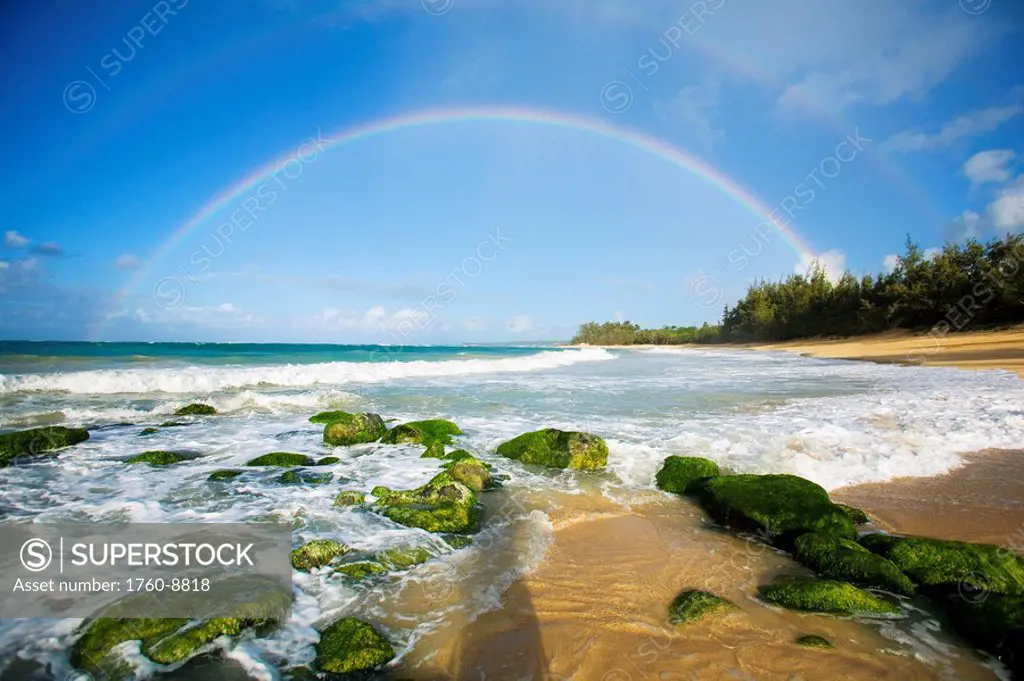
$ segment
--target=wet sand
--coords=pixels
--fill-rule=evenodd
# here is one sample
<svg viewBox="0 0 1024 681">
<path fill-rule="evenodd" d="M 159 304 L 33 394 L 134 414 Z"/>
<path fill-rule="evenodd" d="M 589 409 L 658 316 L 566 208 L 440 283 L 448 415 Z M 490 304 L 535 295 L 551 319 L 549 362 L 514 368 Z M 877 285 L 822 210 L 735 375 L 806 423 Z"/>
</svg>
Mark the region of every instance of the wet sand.
<svg viewBox="0 0 1024 681">
<path fill-rule="evenodd" d="M 993 680 L 998 678 L 981 657 L 945 632 L 933 631 L 919 620 L 860 620 L 789 612 L 764 605 L 755 599 L 756 587 L 782 573 L 807 573 L 787 556 L 760 543 L 723 532 L 706 520 L 700 508 L 689 500 L 653 491 L 635 496 L 627 508 L 590 494 L 531 500 L 552 518 L 552 541 L 539 567 L 504 591 L 499 607 L 470 622 L 453 621 L 419 641 L 394 676 L 418 680 L 572 679 L 601 681 L 723 679 L 888 679 L 899 680 L 934 679 Z M 667 607 L 675 595 L 686 588 L 706 589 L 733 600 L 739 611 L 676 627 L 667 622 Z M 444 602 L 454 602 L 483 587 L 497 566 L 478 565 L 466 570 Z M 795 646 L 796 637 L 809 634 L 824 636 L 836 645 L 830 652 Z M 434 598 L 428 607 L 444 606 Z"/>
<path fill-rule="evenodd" d="M 810 357 L 859 360 L 910 365 L 933 366 L 954 366 L 967 369 L 1006 369 L 1024 377 L 1024 328 L 1018 326 L 1011 329 L 960 333 L 941 335 L 916 334 L 906 331 L 895 331 L 867 336 L 833 340 L 803 340 L 774 343 L 745 344 L 729 346 L 761 350 L 780 350 L 798 353 Z"/>
<path fill-rule="evenodd" d="M 946 539 L 1000 544 L 1024 554 L 1024 450 L 995 450 L 968 455 L 968 464 L 942 476 L 919 478 L 902 478 L 882 483 L 865 484 L 843 488 L 832 492 L 834 499 L 863 509 L 871 515 L 875 525 L 887 531 L 908 534 L 917 534 Z"/>
</svg>

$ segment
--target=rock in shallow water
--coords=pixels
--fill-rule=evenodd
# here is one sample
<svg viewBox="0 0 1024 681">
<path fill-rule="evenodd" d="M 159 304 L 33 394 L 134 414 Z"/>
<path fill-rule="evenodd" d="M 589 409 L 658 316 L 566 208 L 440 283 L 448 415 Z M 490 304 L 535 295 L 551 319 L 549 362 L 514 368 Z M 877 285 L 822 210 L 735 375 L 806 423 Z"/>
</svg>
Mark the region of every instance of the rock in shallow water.
<svg viewBox="0 0 1024 681">
<path fill-rule="evenodd" d="M 738 608 L 730 601 L 706 591 L 698 590 L 685 590 L 675 598 L 669 608 L 669 621 L 673 624 L 683 624 L 696 621 L 707 615 L 733 611 Z"/>
<path fill-rule="evenodd" d="M 382 441 L 389 444 L 422 444 L 429 447 L 434 444 L 449 445 L 453 443 L 452 436 L 464 434 L 462 430 L 453 422 L 443 419 L 433 419 L 410 422 L 396 426 L 387 432 Z"/>
<path fill-rule="evenodd" d="M 910 579 L 892 562 L 869 551 L 853 541 L 822 533 L 808 533 L 795 540 L 794 553 L 798 560 L 822 576 L 831 579 L 846 581 L 865 587 L 876 588 L 905 595 L 914 594 L 914 588 Z"/>
<path fill-rule="evenodd" d="M 420 528 L 431 532 L 462 533 L 475 531 L 479 522 L 479 513 L 475 494 L 470 488 L 454 479 L 448 472 L 441 472 L 421 487 L 411 490 L 391 490 L 385 487 L 376 487 L 371 492 L 377 499 L 375 507 L 381 514 L 402 525 Z"/>
<path fill-rule="evenodd" d="M 332 674 L 345 674 L 368 671 L 379 668 L 394 658 L 395 652 L 389 642 L 372 626 L 356 618 L 347 617 L 332 624 L 321 632 L 320 639 L 316 645 L 316 659 L 314 664 L 317 669 Z"/>
<path fill-rule="evenodd" d="M 809 532 L 820 531 L 845 539 L 855 539 L 857 534 L 853 523 L 845 512 L 830 500 L 826 491 L 811 481 L 792 475 L 726 475 L 696 480 L 688 487 L 688 493 L 694 495 L 716 522 L 743 531 L 759 533 L 763 539 L 788 550 L 798 536 Z"/>
<path fill-rule="evenodd" d="M 859 541 L 867 549 L 890 560 L 924 590 L 934 594 L 956 594 L 968 589 L 973 592 L 1024 595 L 1024 560 L 1009 549 L 993 545 L 933 539 L 893 536 L 879 533 L 865 536 Z"/>
<path fill-rule="evenodd" d="M 188 459 L 189 457 L 173 452 L 156 450 L 154 451 L 147 451 L 131 457 L 124 462 L 127 464 L 135 464 L 144 463 L 156 466 L 164 466 L 174 464 Z"/>
<path fill-rule="evenodd" d="M 300 454 L 287 452 L 273 452 L 255 458 L 247 462 L 246 466 L 262 467 L 291 466 L 309 466 L 315 464 L 314 460 L 308 456 Z"/>
<path fill-rule="evenodd" d="M 663 464 L 656 476 L 656 484 L 660 489 L 677 494 L 684 494 L 691 483 L 702 478 L 717 476 L 720 472 L 718 465 L 709 459 L 698 457 L 669 456 L 665 459 Z"/>
<path fill-rule="evenodd" d="M 522 434 L 498 446 L 496 451 L 499 455 L 529 464 L 534 464 L 557 468 L 566 468 L 584 470 L 592 470 L 603 468 L 607 463 L 608 449 L 604 440 L 598 436 L 586 433 L 553 429 L 545 429 Z"/>
<path fill-rule="evenodd" d="M 29 457 L 57 450 L 74 445 L 89 439 L 89 434 L 84 428 L 69 428 L 61 426 L 49 426 L 4 434 L 0 435 L 0 468 L 8 466 L 18 457 Z"/>
<path fill-rule="evenodd" d="M 325 444 L 333 446 L 346 446 L 374 442 L 380 440 L 387 431 L 385 424 L 379 415 L 370 413 L 351 414 L 344 412 L 332 412 L 331 420 L 327 421 L 324 429 L 323 440 Z"/>
<path fill-rule="evenodd" d="M 834 648 L 833 644 L 825 638 L 814 635 L 807 635 L 799 637 L 795 641 L 796 644 L 802 647 L 816 649 L 828 650 Z"/>
<path fill-rule="evenodd" d="M 191 403 L 175 411 L 173 415 L 178 416 L 205 415 L 213 415 L 217 413 L 217 410 L 212 406 L 200 403 Z"/>
<path fill-rule="evenodd" d="M 350 547 L 337 541 L 328 539 L 319 539 L 311 541 L 292 551 L 291 556 L 291 563 L 294 568 L 301 571 L 307 571 L 311 569 L 327 565 L 337 557 L 342 556 L 350 551 Z"/>
<path fill-rule="evenodd" d="M 844 582 L 801 576 L 781 576 L 771 583 L 758 588 L 758 595 L 764 601 L 789 609 L 843 615 L 892 615 L 900 612 L 899 606 Z"/>
</svg>

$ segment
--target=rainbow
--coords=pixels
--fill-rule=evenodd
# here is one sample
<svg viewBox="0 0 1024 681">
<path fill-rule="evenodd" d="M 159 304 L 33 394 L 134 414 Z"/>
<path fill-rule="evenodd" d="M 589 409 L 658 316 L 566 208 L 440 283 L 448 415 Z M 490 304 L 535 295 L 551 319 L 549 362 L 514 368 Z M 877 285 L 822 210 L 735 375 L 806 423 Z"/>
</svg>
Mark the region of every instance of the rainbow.
<svg viewBox="0 0 1024 681">
<path fill-rule="evenodd" d="M 479 121 L 505 122 L 553 127 L 592 134 L 646 152 L 694 175 L 709 183 L 762 221 L 772 225 L 782 237 L 802 259 L 814 259 L 815 251 L 794 229 L 772 216 L 772 210 L 741 185 L 707 163 L 653 136 L 598 120 L 549 110 L 494 106 L 469 108 L 424 110 L 381 119 L 325 135 L 324 149 L 336 148 L 354 142 L 398 131 L 428 126 Z M 161 261 L 198 227 L 266 180 L 273 173 L 295 158 L 296 152 L 294 147 L 289 153 L 282 155 L 252 171 L 208 200 L 198 211 L 171 233 L 115 297 L 115 305 L 135 290 L 147 277 L 155 265 Z M 109 315 L 101 319 L 91 338 L 96 341 Z"/>
</svg>

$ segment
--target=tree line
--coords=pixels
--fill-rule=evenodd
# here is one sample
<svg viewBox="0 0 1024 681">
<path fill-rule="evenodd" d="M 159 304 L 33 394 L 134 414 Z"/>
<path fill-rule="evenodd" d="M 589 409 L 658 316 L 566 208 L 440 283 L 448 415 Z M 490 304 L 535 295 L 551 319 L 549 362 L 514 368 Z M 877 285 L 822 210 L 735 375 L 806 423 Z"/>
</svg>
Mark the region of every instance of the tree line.
<svg viewBox="0 0 1024 681">
<path fill-rule="evenodd" d="M 847 270 L 834 284 L 816 262 L 805 275 L 792 275 L 776 282 L 757 281 L 734 306 L 726 306 L 719 325 L 643 329 L 629 322 L 586 323 L 581 325 L 572 343 L 605 344 L 663 344 L 776 341 L 810 337 L 863 335 L 893 329 L 934 330 L 944 333 L 1024 322 L 1024 236 L 1010 235 L 984 242 L 972 239 L 961 244 L 949 243 L 939 252 L 928 255 L 908 238 L 904 251 L 890 271 L 858 278 Z"/>
</svg>

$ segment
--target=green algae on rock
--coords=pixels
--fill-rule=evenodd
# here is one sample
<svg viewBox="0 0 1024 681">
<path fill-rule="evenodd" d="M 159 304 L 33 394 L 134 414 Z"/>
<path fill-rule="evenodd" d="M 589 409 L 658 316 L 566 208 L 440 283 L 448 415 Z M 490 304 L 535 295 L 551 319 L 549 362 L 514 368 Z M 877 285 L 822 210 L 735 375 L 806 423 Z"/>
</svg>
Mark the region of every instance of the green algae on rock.
<svg viewBox="0 0 1024 681">
<path fill-rule="evenodd" d="M 189 422 L 175 421 L 166 421 L 159 424 L 161 428 L 179 427 L 193 425 Z"/>
<path fill-rule="evenodd" d="M 333 503 L 333 506 L 351 506 L 360 505 L 365 502 L 365 494 L 357 491 L 341 491 L 336 497 Z"/>
<path fill-rule="evenodd" d="M 669 621 L 673 624 L 683 624 L 696 621 L 707 615 L 733 611 L 738 608 L 730 601 L 706 591 L 698 590 L 683 590 L 673 601 L 669 607 Z"/>
<path fill-rule="evenodd" d="M 770 584 L 758 587 L 758 595 L 762 600 L 788 609 L 844 615 L 891 615 L 900 612 L 899 606 L 845 582 L 802 576 L 781 576 Z"/>
<path fill-rule="evenodd" d="M 216 414 L 217 410 L 212 406 L 200 403 L 192 403 L 179 409 L 174 412 L 174 416 L 193 416 L 198 415 L 203 416 Z"/>
<path fill-rule="evenodd" d="M 327 424 L 337 420 L 343 420 L 353 415 L 344 411 L 324 411 L 313 416 L 308 419 L 309 422 L 315 424 Z"/>
<path fill-rule="evenodd" d="M 385 574 L 389 569 L 385 566 L 373 561 L 360 561 L 336 566 L 334 571 L 354 580 L 361 580 L 374 575 Z"/>
<path fill-rule="evenodd" d="M 465 485 L 475 492 L 481 492 L 496 486 L 496 483 L 487 464 L 470 455 L 452 460 L 441 466 L 453 479 Z"/>
<path fill-rule="evenodd" d="M 174 464 L 188 459 L 189 457 L 173 452 L 155 450 L 140 453 L 125 460 L 125 464 L 135 464 L 144 463 L 156 466 L 164 466 Z"/>
<path fill-rule="evenodd" d="M 794 546 L 795 557 L 802 563 L 826 578 L 850 582 L 859 586 L 877 588 L 905 595 L 911 595 L 915 592 L 911 580 L 892 562 L 869 551 L 855 542 L 828 534 L 815 532 L 804 534 L 796 539 Z"/>
<path fill-rule="evenodd" d="M 380 440 L 387 432 L 386 426 L 379 415 L 371 413 L 350 414 L 345 412 L 334 412 L 331 420 L 327 421 L 324 429 L 323 440 L 325 444 L 333 446 L 344 446 L 374 442 Z"/>
<path fill-rule="evenodd" d="M 332 480 L 333 476 L 331 473 L 317 473 L 299 468 L 290 470 L 278 477 L 277 482 L 284 484 L 295 484 L 316 485 L 328 483 Z"/>
<path fill-rule="evenodd" d="M 111 659 L 111 650 L 125 641 L 141 640 L 144 645 L 158 641 L 174 633 L 190 621 L 186 618 L 154 618 L 142 619 L 98 618 L 87 622 L 83 632 L 73 645 L 70 654 L 71 665 L 76 669 L 84 670 L 104 678 L 108 670 L 118 667 L 116 659 Z M 117 676 L 114 678 L 135 678 L 133 674 L 127 677 Z"/>
<path fill-rule="evenodd" d="M 1024 678 L 1024 595 L 1006 595 L 994 593 L 980 592 L 969 598 L 959 593 L 946 595 L 938 601 L 943 606 L 955 630 L 965 639 L 977 647 L 994 655 L 1009 668 L 1013 679 Z"/>
<path fill-rule="evenodd" d="M 213 472 L 208 476 L 208 481 L 215 481 L 230 480 L 235 478 L 242 474 L 245 471 L 234 469 L 222 469 Z"/>
<path fill-rule="evenodd" d="M 1000 546 L 914 537 L 900 537 L 878 533 L 862 537 L 860 543 L 869 550 L 890 560 L 924 590 L 934 593 L 956 593 L 964 589 L 986 593 L 1013 594 L 1024 594 L 1024 560 L 1013 552 Z"/>
<path fill-rule="evenodd" d="M 428 447 L 436 442 L 445 445 L 453 444 L 452 436 L 464 434 L 460 427 L 449 420 L 441 419 L 432 419 L 405 423 L 388 430 L 382 441 L 389 444 L 422 444 Z"/>
<path fill-rule="evenodd" d="M 175 663 L 186 659 L 222 635 L 237 636 L 244 630 L 255 625 L 252 621 L 233 618 L 214 618 L 196 623 L 157 641 L 144 643 L 142 650 L 145 656 L 155 662 L 166 665 Z"/>
<path fill-rule="evenodd" d="M 60 426 L 49 426 L 8 433 L 0 434 L 0 468 L 8 466 L 18 457 L 39 455 L 74 445 L 89 439 L 89 432 L 82 428 L 71 428 Z"/>
<path fill-rule="evenodd" d="M 146 436 L 158 433 L 159 429 L 155 427 L 146 427 L 138 434 L 141 436 Z"/>
<path fill-rule="evenodd" d="M 426 447 L 425 451 L 421 454 L 421 458 L 428 458 L 445 459 L 445 447 L 443 443 L 436 440 Z"/>
<path fill-rule="evenodd" d="M 245 465 L 256 467 L 271 467 L 310 466 L 315 464 L 314 460 L 308 456 L 296 453 L 284 452 L 271 452 L 248 461 Z"/>
<path fill-rule="evenodd" d="M 657 487 L 665 491 L 677 494 L 684 494 L 687 488 L 693 481 L 703 478 L 716 476 L 720 474 L 719 466 L 709 459 L 698 457 L 670 456 L 665 459 L 663 464 L 656 476 Z"/>
<path fill-rule="evenodd" d="M 867 524 L 871 520 L 863 510 L 844 504 L 838 503 L 836 505 L 843 510 L 855 525 L 860 525 Z"/>
<path fill-rule="evenodd" d="M 347 617 L 333 623 L 321 632 L 320 639 L 315 647 L 316 655 L 314 666 L 321 671 L 333 674 L 350 674 L 356 672 L 368 672 L 385 665 L 395 657 L 395 651 L 388 641 L 372 626 L 354 617 Z"/>
<path fill-rule="evenodd" d="M 375 555 L 376 561 L 393 569 L 407 569 L 423 563 L 429 560 L 432 556 L 427 550 L 421 547 L 405 546 L 385 550 Z"/>
<path fill-rule="evenodd" d="M 830 641 L 823 637 L 815 635 L 806 635 L 800 637 L 795 640 L 796 644 L 802 647 L 815 649 L 828 650 L 835 648 Z"/>
<path fill-rule="evenodd" d="M 603 468 L 607 463 L 608 449 L 604 439 L 592 434 L 550 428 L 522 434 L 498 446 L 496 451 L 499 455 L 526 463 L 558 468 L 567 468 L 583 470 L 593 470 Z"/>
<path fill-rule="evenodd" d="M 329 564 L 334 559 L 347 553 L 352 549 L 338 541 L 327 539 L 317 539 L 309 542 L 291 552 L 291 563 L 294 568 L 301 571 L 306 571 Z"/>
<path fill-rule="evenodd" d="M 320 459 L 316 461 L 316 466 L 321 466 L 332 465 L 340 462 L 342 460 L 338 457 L 332 456 L 328 456 Z"/>
<path fill-rule="evenodd" d="M 470 488 L 454 479 L 448 472 L 441 472 L 424 485 L 416 489 L 395 491 L 384 487 L 376 487 L 371 492 L 377 499 L 375 507 L 381 514 L 402 525 L 419 528 L 432 532 L 461 533 L 475 531 L 479 521 L 479 513 L 475 494 Z"/>
<path fill-rule="evenodd" d="M 745 474 L 713 477 L 696 480 L 690 485 L 689 490 L 716 522 L 743 531 L 759 533 L 765 539 L 783 548 L 790 548 L 797 537 L 808 532 L 823 531 L 847 539 L 856 539 L 856 530 L 848 515 L 829 499 L 827 492 L 820 486 L 808 480 L 792 475 L 757 475 Z"/>
</svg>

